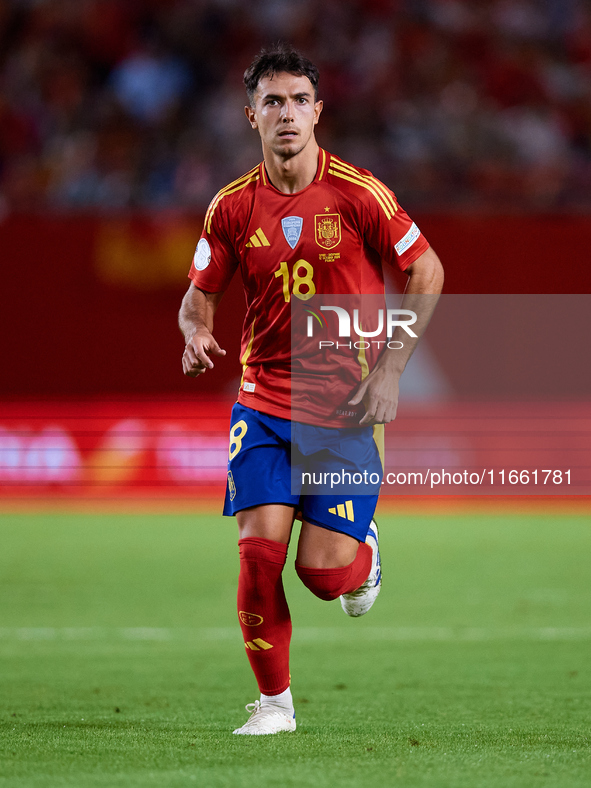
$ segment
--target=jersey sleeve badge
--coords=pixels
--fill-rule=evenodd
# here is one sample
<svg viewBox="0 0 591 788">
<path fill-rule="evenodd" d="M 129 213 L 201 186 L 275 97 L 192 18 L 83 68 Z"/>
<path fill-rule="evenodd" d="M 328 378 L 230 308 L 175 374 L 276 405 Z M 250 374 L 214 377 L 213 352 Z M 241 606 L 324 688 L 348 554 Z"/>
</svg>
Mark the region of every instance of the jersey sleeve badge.
<svg viewBox="0 0 591 788">
<path fill-rule="evenodd" d="M 339 213 L 331 214 L 315 215 L 316 232 L 315 234 L 318 245 L 326 249 L 332 249 L 340 243 L 341 239 L 341 218 Z"/>
<path fill-rule="evenodd" d="M 209 265 L 211 261 L 211 250 L 208 242 L 205 238 L 201 238 L 198 243 L 193 259 L 194 267 L 199 271 L 206 269 Z"/>
<path fill-rule="evenodd" d="M 416 224 L 413 222 L 410 228 L 401 240 L 396 243 L 395 246 L 396 253 L 400 256 L 405 252 L 413 245 L 420 235 L 420 231 Z"/>
</svg>

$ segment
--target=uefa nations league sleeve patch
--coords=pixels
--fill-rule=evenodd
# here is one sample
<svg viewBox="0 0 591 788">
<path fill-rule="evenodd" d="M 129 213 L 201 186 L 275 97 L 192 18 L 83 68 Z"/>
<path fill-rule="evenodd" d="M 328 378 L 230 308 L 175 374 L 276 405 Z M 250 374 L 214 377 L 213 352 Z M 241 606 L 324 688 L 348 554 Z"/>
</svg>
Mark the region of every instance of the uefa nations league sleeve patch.
<svg viewBox="0 0 591 788">
<path fill-rule="evenodd" d="M 211 250 L 208 241 L 204 238 L 199 240 L 193 259 L 194 266 L 199 272 L 205 269 L 209 266 L 211 259 Z"/>
<path fill-rule="evenodd" d="M 410 248 L 421 234 L 419 229 L 413 221 L 411 227 L 402 239 L 395 245 L 395 249 L 398 255 L 400 256 Z"/>
</svg>

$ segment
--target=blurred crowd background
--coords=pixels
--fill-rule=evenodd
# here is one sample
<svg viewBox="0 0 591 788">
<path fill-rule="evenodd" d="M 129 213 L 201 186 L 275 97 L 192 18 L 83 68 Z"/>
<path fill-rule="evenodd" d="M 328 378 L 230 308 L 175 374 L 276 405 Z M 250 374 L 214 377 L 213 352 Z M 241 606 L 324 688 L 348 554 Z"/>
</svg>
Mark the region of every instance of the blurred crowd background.
<svg viewBox="0 0 591 788">
<path fill-rule="evenodd" d="M 0 344 L 0 503 L 3 496 L 128 496 L 196 494 L 226 478 L 227 415 L 240 381 L 239 328 L 245 308 L 241 282 L 234 280 L 216 313 L 216 338 L 228 354 L 199 382 L 181 375 L 182 339 L 175 322 L 205 210 L 216 191 L 261 161 L 260 140 L 244 118 L 243 73 L 261 47 L 282 39 L 302 49 L 321 68 L 320 95 L 325 104 L 318 132 L 320 145 L 380 176 L 396 193 L 440 255 L 446 270 L 446 290 L 428 334 L 405 374 L 398 428 L 390 432 L 395 462 L 420 467 L 571 468 L 572 458 L 585 475 L 565 493 L 587 491 L 591 477 L 586 437 L 575 428 L 589 418 L 591 368 L 578 360 L 589 344 L 588 296 L 558 295 L 591 293 L 591 0 L 0 0 L 0 247 L 3 277 L 0 334 L 11 340 Z M 548 424 L 543 452 L 530 424 Z M 30 358 L 40 327 L 44 351 Z M 557 329 L 547 320 L 550 313 L 565 315 Z M 559 400 L 561 424 L 554 425 Z"/>
<path fill-rule="evenodd" d="M 245 120 L 242 73 L 260 47 L 281 38 L 301 48 L 321 69 L 320 97 L 325 101 L 318 141 L 336 154 L 370 169 L 392 187 L 405 206 L 433 209 L 591 209 L 591 3 L 586 0 L 239 0 L 0 0 L 0 212 L 185 208 L 202 212 L 216 190 L 260 161 L 260 142 Z"/>
</svg>

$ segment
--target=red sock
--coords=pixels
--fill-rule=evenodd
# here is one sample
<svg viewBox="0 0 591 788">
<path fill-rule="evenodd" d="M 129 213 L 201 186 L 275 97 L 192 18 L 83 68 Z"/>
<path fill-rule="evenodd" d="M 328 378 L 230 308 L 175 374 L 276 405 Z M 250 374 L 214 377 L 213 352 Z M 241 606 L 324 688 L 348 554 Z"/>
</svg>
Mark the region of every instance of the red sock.
<svg viewBox="0 0 591 788">
<path fill-rule="evenodd" d="M 290 686 L 289 661 L 289 647 L 292 627 L 288 605 L 285 597 L 281 575 L 286 560 L 288 545 L 262 538 L 244 538 L 239 540 L 240 560 L 240 570 L 238 588 L 238 613 L 249 661 L 257 680 L 260 691 L 267 695 L 278 695 Z"/>
<path fill-rule="evenodd" d="M 306 587 L 314 594 L 321 599 L 328 601 L 335 599 L 341 595 L 355 590 L 365 582 L 369 575 L 372 563 L 372 549 L 367 543 L 360 543 L 354 561 L 345 567 L 331 568 L 327 569 L 309 568 L 296 564 L 296 572 Z"/>
</svg>

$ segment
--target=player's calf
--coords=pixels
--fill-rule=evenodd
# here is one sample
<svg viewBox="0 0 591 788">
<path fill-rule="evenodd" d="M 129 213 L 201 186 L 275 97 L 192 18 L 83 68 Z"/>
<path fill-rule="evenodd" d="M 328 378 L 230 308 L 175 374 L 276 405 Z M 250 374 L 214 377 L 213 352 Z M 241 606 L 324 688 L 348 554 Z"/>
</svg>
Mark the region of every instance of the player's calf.
<svg viewBox="0 0 591 788">
<path fill-rule="evenodd" d="M 287 545 L 265 539 L 255 538 L 244 538 L 239 540 L 240 554 L 240 571 L 238 587 L 238 614 L 246 652 L 261 692 L 272 695 L 285 691 L 290 682 L 289 665 L 289 649 L 292 627 L 281 576 L 287 553 Z"/>
</svg>

